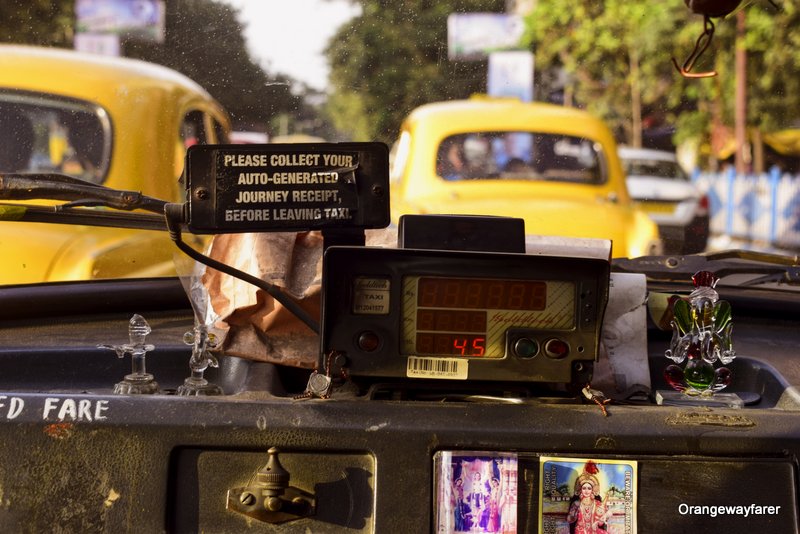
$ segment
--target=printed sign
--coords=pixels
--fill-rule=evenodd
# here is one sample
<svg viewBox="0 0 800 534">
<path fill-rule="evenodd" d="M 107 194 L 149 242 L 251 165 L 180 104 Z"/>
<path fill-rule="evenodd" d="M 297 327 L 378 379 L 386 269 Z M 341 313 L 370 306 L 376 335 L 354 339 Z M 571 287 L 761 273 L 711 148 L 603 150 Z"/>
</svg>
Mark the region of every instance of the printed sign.
<svg viewBox="0 0 800 534">
<path fill-rule="evenodd" d="M 389 225 L 388 188 L 388 149 L 381 143 L 318 144 L 289 144 L 192 146 L 187 153 L 186 176 L 189 205 L 189 229 L 196 233 L 215 233 L 261 231 L 300 231 L 328 228 L 381 228 Z"/>
<path fill-rule="evenodd" d="M 518 463 L 517 454 L 496 452 L 440 451 L 434 456 L 435 472 L 435 489 L 434 504 L 436 527 L 434 531 L 438 534 L 455 534 L 462 533 L 485 534 L 489 533 L 514 534 L 518 532 L 517 515 Z"/>
<path fill-rule="evenodd" d="M 556 534 L 564 532 L 631 534 L 636 534 L 637 480 L 637 461 L 552 457 L 540 457 L 539 493 L 540 511 L 539 534 Z"/>
</svg>

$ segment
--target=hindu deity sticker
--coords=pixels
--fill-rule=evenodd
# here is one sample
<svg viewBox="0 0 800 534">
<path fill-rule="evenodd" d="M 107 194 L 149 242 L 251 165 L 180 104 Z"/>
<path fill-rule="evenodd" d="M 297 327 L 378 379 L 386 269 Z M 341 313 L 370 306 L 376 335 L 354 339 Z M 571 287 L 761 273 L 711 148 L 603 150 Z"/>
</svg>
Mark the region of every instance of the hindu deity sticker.
<svg viewBox="0 0 800 534">
<path fill-rule="evenodd" d="M 551 457 L 540 457 L 539 489 L 540 513 L 539 534 L 636 534 L 637 472 L 637 461 L 628 461 Z"/>
<path fill-rule="evenodd" d="M 435 487 L 434 508 L 437 534 L 450 534 L 461 533 L 482 534 L 486 533 L 517 534 L 517 509 L 518 463 L 517 455 L 512 453 L 448 451 L 439 451 L 434 458 Z"/>
</svg>

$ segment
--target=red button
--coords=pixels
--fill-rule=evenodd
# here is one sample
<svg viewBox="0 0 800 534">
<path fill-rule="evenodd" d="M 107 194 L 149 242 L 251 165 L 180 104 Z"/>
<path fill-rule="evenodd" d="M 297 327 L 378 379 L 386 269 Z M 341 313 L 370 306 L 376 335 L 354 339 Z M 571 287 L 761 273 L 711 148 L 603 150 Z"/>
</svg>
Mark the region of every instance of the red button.
<svg viewBox="0 0 800 534">
<path fill-rule="evenodd" d="M 546 356 L 555 359 L 559 359 L 565 357 L 569 354 L 569 345 L 565 341 L 555 338 L 551 338 L 545 343 L 544 350 Z"/>
<path fill-rule="evenodd" d="M 360 349 L 366 352 L 370 352 L 374 351 L 379 347 L 380 343 L 380 339 L 378 335 L 371 331 L 365 331 L 360 334 L 357 341 L 357 344 Z"/>
</svg>

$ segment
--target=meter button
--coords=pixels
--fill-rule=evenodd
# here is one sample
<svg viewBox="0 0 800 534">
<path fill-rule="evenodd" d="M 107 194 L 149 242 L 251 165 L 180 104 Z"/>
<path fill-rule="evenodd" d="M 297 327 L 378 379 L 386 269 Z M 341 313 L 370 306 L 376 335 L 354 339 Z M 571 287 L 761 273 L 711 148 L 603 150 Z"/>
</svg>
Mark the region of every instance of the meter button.
<svg viewBox="0 0 800 534">
<path fill-rule="evenodd" d="M 357 344 L 358 348 L 365 352 L 372 352 L 378 349 L 380 345 L 380 337 L 375 333 L 371 331 L 365 331 L 360 333 L 357 339 Z"/>
<path fill-rule="evenodd" d="M 539 344 L 534 340 L 527 337 L 523 337 L 515 340 L 513 347 L 513 351 L 516 356 L 522 358 L 532 358 L 539 352 Z"/>
<path fill-rule="evenodd" d="M 556 338 L 552 338 L 545 342 L 544 349 L 545 355 L 553 359 L 558 359 L 566 357 L 569 353 L 569 345 L 564 341 Z"/>
</svg>

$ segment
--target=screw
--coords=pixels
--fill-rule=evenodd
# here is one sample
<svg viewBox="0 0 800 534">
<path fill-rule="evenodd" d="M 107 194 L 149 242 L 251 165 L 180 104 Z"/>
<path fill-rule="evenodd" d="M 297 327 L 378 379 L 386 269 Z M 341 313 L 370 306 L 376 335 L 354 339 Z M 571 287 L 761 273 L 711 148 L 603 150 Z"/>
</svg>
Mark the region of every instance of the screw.
<svg viewBox="0 0 800 534">
<path fill-rule="evenodd" d="M 240 495 L 240 503 L 243 505 L 247 506 L 251 506 L 256 503 L 256 498 L 253 494 L 248 492 L 245 492 Z"/>
<path fill-rule="evenodd" d="M 265 506 L 269 511 L 276 512 L 281 510 L 283 504 L 279 497 L 268 497 L 265 502 Z"/>
<path fill-rule="evenodd" d="M 372 194 L 375 196 L 379 196 L 377 197 L 383 196 L 384 190 L 382 186 L 376 184 L 372 186 Z"/>
<path fill-rule="evenodd" d="M 210 194 L 208 189 L 203 187 L 202 187 L 195 189 L 195 197 L 199 200 L 206 200 L 209 198 Z"/>
</svg>

